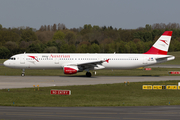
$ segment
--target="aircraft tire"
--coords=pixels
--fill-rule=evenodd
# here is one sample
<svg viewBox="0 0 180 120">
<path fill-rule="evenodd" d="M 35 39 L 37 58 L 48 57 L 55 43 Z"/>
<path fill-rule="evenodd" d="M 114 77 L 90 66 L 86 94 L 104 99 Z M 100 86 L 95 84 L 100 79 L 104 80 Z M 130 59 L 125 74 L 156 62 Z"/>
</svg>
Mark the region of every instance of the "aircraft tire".
<svg viewBox="0 0 180 120">
<path fill-rule="evenodd" d="M 23 73 L 20 75 L 23 77 L 26 75 Z"/>
<path fill-rule="evenodd" d="M 86 76 L 89 77 L 93 76 L 92 75 L 90 72 L 86 72 Z"/>
</svg>

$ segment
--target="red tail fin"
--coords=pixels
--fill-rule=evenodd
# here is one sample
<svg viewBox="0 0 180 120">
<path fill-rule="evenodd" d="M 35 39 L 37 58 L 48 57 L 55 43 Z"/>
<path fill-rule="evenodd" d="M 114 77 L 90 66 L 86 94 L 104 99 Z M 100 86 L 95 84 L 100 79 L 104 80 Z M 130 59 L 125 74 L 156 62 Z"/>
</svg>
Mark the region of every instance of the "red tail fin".
<svg viewBox="0 0 180 120">
<path fill-rule="evenodd" d="M 165 31 L 156 42 L 150 49 L 148 49 L 150 50 L 143 54 L 156 54 L 167 55 L 167 54 L 169 47 L 171 39 L 172 33 L 172 31 Z"/>
</svg>

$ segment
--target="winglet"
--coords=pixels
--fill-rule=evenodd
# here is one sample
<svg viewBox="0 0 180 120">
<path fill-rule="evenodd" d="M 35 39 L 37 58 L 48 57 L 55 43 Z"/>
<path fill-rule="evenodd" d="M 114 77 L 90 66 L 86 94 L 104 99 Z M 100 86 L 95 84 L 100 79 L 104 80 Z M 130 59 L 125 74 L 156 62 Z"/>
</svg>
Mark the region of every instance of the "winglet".
<svg viewBox="0 0 180 120">
<path fill-rule="evenodd" d="M 143 54 L 154 54 L 167 55 L 167 54 L 169 47 L 171 39 L 172 33 L 172 31 L 165 31 L 155 43 L 150 49 L 148 49 L 150 50 Z"/>
</svg>

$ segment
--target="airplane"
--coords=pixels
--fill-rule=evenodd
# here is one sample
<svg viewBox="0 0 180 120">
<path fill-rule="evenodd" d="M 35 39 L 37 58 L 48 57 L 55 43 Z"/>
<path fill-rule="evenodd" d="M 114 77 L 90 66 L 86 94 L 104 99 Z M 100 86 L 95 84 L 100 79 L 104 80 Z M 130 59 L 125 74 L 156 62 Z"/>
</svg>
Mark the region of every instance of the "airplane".
<svg viewBox="0 0 180 120">
<path fill-rule="evenodd" d="M 143 67 L 172 60 L 174 60 L 176 56 L 168 55 L 167 55 L 172 35 L 172 31 L 165 31 L 160 37 L 148 51 L 142 54 L 118 54 L 116 53 L 112 54 L 99 53 L 101 54 L 96 53 L 92 54 L 86 53 L 25 53 L 14 55 L 4 62 L 4 66 L 12 68 L 22 69 L 22 73 L 21 76 L 25 76 L 25 69 L 63 69 L 64 74 L 75 74 L 79 72 L 86 71 L 86 75 L 87 77 L 91 77 L 91 71 L 102 69 L 131 69 L 136 68 Z"/>
</svg>

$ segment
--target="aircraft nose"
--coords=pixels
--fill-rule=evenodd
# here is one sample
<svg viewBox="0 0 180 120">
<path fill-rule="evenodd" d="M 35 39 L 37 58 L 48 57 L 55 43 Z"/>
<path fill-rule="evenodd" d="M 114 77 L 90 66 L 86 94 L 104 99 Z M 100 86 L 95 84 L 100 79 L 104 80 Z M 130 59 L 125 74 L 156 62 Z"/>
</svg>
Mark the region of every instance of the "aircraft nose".
<svg viewBox="0 0 180 120">
<path fill-rule="evenodd" d="M 4 66 L 8 66 L 8 61 L 6 60 L 3 64 Z"/>
</svg>

